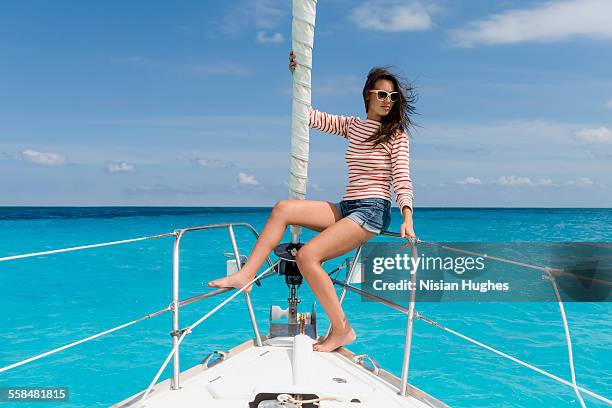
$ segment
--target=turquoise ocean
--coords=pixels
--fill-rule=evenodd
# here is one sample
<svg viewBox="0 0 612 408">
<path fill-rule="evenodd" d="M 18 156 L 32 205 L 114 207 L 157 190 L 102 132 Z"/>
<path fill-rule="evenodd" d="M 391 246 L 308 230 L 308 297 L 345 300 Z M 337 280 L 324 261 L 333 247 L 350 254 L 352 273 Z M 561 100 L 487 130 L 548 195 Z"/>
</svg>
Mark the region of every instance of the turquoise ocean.
<svg viewBox="0 0 612 408">
<path fill-rule="evenodd" d="M 0 263 L 0 368 L 119 325 L 167 307 L 171 301 L 173 237 L 169 237 Z M 146 388 L 171 349 L 171 315 L 166 313 L 94 340 L 0 374 L 0 387 L 68 386 L 71 400 L 65 403 L 0 403 L 0 407 L 17 406 L 100 407 L 114 404 Z M 454 407 L 580 407 L 572 389 L 419 320 L 415 322 L 409 382 Z M 259 207 L 143 208 L 129 207 L 71 208 L 0 207 L 0 257 L 167 233 L 179 228 L 228 222 L 246 222 L 261 231 L 272 209 Z M 414 217 L 415 229 L 421 240 L 437 242 L 612 242 L 612 209 L 538 209 L 416 208 Z M 439 323 L 568 380 L 570 376 L 563 326 L 556 301 L 532 303 L 419 303 L 416 309 Z M 574 349 L 576 374 L 579 385 L 610 398 L 612 387 L 612 303 L 565 303 Z M 349 293 L 344 301 L 347 314 L 359 337 L 349 348 L 356 353 L 368 353 L 393 374 L 400 375 L 406 319 L 402 314 Z M 181 370 L 197 365 L 213 349 L 228 349 L 252 337 L 252 330 L 243 298 L 238 297 L 188 335 L 181 347 Z M 181 300 L 204 292 L 208 281 L 226 273 L 224 253 L 232 250 L 226 229 L 190 233 L 184 237 L 181 254 Z M 254 289 L 252 297 L 261 332 L 267 333 L 269 305 L 286 305 L 287 289 L 281 278 L 271 277 Z M 225 294 L 181 308 L 181 327 L 191 324 L 229 295 Z M 236 237 L 241 251 L 247 255 L 255 240 L 246 229 L 236 228 Z M 305 283 L 300 290 L 302 311 L 307 311 L 315 299 Z M 399 211 L 394 207 L 390 230 L 397 231 L 401 222 Z M 587 407 L 602 407 L 607 405 L 585 395 Z M 328 322 L 319 306 L 319 329 L 322 333 Z M 327 270 L 341 264 L 345 256 L 325 264 Z M 304 228 L 303 243 L 316 234 Z M 160 379 L 168 378 L 172 369 L 167 368 Z M 376 241 L 393 238 L 377 236 Z M 283 243 L 290 239 L 288 229 Z"/>
</svg>

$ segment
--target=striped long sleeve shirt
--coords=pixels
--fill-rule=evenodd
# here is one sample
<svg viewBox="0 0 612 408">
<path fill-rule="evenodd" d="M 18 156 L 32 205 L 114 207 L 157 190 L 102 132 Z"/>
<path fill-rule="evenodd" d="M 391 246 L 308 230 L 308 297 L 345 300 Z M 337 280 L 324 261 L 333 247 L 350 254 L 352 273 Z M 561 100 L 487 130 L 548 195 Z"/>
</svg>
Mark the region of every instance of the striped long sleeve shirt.
<svg viewBox="0 0 612 408">
<path fill-rule="evenodd" d="M 333 115 L 310 108 L 310 127 L 329 133 L 344 137 L 348 140 L 348 146 L 344 157 L 348 167 L 348 174 L 349 182 L 342 200 L 378 197 L 387 199 L 391 201 L 390 188 L 392 183 L 400 211 L 406 206 L 412 210 L 413 190 L 409 169 L 409 146 L 407 134 L 403 132 L 387 143 L 380 144 L 374 148 L 373 143 L 364 141 L 380 129 L 381 122 L 368 119 L 362 120 L 358 117 L 337 115 Z"/>
</svg>

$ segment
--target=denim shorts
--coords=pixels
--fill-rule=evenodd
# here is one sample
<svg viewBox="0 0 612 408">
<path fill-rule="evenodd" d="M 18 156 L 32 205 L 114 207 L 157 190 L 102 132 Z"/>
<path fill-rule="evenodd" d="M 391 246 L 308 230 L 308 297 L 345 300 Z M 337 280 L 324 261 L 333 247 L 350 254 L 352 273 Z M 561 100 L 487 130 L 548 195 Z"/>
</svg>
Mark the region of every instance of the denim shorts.
<svg viewBox="0 0 612 408">
<path fill-rule="evenodd" d="M 376 234 L 380 234 L 382 230 L 387 230 L 391 220 L 391 202 L 387 199 L 376 197 L 371 197 L 362 199 L 344 200 L 334 204 L 341 215 L 341 218 L 347 217 L 351 219 L 368 231 Z"/>
</svg>

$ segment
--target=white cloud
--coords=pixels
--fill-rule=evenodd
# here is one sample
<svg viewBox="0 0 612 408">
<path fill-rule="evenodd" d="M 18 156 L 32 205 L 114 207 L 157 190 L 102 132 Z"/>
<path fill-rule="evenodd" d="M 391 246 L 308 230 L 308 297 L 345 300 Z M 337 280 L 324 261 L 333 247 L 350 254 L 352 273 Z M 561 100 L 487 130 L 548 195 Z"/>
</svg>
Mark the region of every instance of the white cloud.
<svg viewBox="0 0 612 408">
<path fill-rule="evenodd" d="M 246 173 L 240 171 L 238 180 L 241 185 L 256 185 L 260 184 L 258 182 L 253 175 L 250 175 Z"/>
<path fill-rule="evenodd" d="M 612 109 L 612 98 L 610 98 L 605 105 L 606 108 L 608 108 Z"/>
<path fill-rule="evenodd" d="M 202 167 L 211 168 L 223 168 L 234 167 L 235 165 L 233 162 L 224 160 L 197 158 L 199 159 L 193 159 L 193 162 L 197 165 Z"/>
<path fill-rule="evenodd" d="M 391 4 L 368 1 L 353 10 L 350 15 L 350 19 L 359 27 L 363 29 L 386 32 L 421 31 L 430 29 L 433 25 L 431 14 L 438 9 L 433 6 L 427 6 L 415 1 L 398 4 Z"/>
<path fill-rule="evenodd" d="M 450 34 L 457 45 L 465 47 L 472 47 L 477 45 L 510 44 L 533 41 L 538 42 L 548 42 L 559 41 L 577 37 L 583 37 L 612 40 L 612 0 L 567 0 L 565 1 L 549 1 L 535 7 L 510 10 L 504 13 L 490 15 L 484 20 L 469 22 L 465 28 L 456 30 L 451 30 Z"/>
<path fill-rule="evenodd" d="M 566 183 L 565 184 L 569 186 L 594 186 L 596 183 L 589 178 L 587 177 L 583 177 L 576 181 L 572 180 L 571 180 Z"/>
<path fill-rule="evenodd" d="M 251 7 L 248 11 L 256 27 L 261 28 L 272 28 L 278 26 L 283 19 L 289 15 L 290 8 L 287 6 L 287 2 L 283 0 L 247 0 L 247 5 Z"/>
<path fill-rule="evenodd" d="M 573 137 L 578 140 L 590 143 L 612 143 L 612 131 L 604 126 L 597 128 L 585 128 L 575 132 Z"/>
<path fill-rule="evenodd" d="M 468 185 L 482 185 L 508 187 L 551 187 L 560 188 L 568 186 L 575 187 L 582 187 L 595 186 L 597 183 L 587 177 L 582 177 L 577 180 L 569 180 L 558 183 L 552 181 L 554 180 L 547 178 L 541 178 L 537 180 L 533 180 L 529 177 L 524 177 L 511 175 L 509 176 L 501 176 L 498 180 L 491 182 L 482 182 L 480 179 L 470 176 L 463 180 L 455 182 L 455 184 L 463 186 Z M 451 183 L 441 183 L 439 187 L 449 187 Z"/>
<path fill-rule="evenodd" d="M 457 184 L 462 185 L 477 185 L 482 184 L 481 180 L 472 176 L 469 176 L 463 180 L 457 181 Z"/>
<path fill-rule="evenodd" d="M 540 186 L 553 186 L 557 185 L 553 183 L 551 179 L 540 179 L 535 183 L 534 183 L 535 185 Z"/>
<path fill-rule="evenodd" d="M 505 176 L 501 176 L 498 181 L 498 184 L 504 186 L 528 185 L 532 185 L 532 182 L 529 177 L 525 177 Z"/>
<path fill-rule="evenodd" d="M 543 120 L 503 120 L 499 121 L 486 121 L 482 123 L 468 123 L 464 122 L 422 123 L 422 128 L 417 128 L 414 133 L 420 144 L 419 158 L 424 158 L 434 164 L 431 160 L 455 160 L 459 163 L 467 164 L 476 154 L 481 165 L 487 165 L 498 174 L 510 174 L 516 170 L 516 161 L 520 159 L 522 170 L 528 174 L 534 174 L 544 164 L 558 167 L 561 159 L 564 164 L 562 168 L 567 171 L 572 167 L 578 168 L 585 165 L 584 160 L 598 159 L 598 163 L 589 163 L 598 166 L 606 166 L 600 159 L 612 157 L 612 142 L 605 143 L 608 132 L 612 132 L 612 128 L 603 128 L 587 123 L 556 122 Z M 464 169 L 465 174 L 482 173 L 470 167 Z M 583 131 L 592 128 L 596 130 Z M 586 143 L 588 141 L 601 143 Z"/>
<path fill-rule="evenodd" d="M 555 186 L 551 179 L 540 179 L 537 181 L 533 181 L 528 177 L 517 177 L 512 175 L 510 176 L 502 176 L 498 179 L 497 184 L 501 186 L 507 187 L 520 186 Z"/>
<path fill-rule="evenodd" d="M 284 38 L 283 34 L 279 32 L 275 33 L 272 35 L 267 35 L 265 31 L 259 31 L 256 38 L 259 43 L 280 43 L 284 42 Z"/>
<path fill-rule="evenodd" d="M 275 30 L 289 17 L 291 9 L 286 0 L 246 0 L 233 4 L 224 18 L 216 24 L 221 31 L 227 34 L 239 34 L 254 27 L 260 30 Z"/>
<path fill-rule="evenodd" d="M 127 172 L 131 172 L 134 171 L 134 165 L 130 164 L 126 162 L 112 162 L 107 164 L 107 171 L 111 173 Z"/>
<path fill-rule="evenodd" d="M 39 165 L 52 166 L 60 166 L 66 164 L 66 158 L 60 154 L 49 152 L 40 152 L 29 149 L 21 151 L 21 157 L 25 160 Z"/>
</svg>

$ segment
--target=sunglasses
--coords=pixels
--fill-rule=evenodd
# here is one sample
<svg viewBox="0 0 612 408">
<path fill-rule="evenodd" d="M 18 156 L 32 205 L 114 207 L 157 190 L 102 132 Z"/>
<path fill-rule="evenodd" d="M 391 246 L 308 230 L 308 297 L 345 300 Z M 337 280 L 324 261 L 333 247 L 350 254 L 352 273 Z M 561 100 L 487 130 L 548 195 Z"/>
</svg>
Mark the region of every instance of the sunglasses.
<svg viewBox="0 0 612 408">
<path fill-rule="evenodd" d="M 390 92 L 390 93 L 384 90 L 371 90 L 368 92 L 375 92 L 378 100 L 383 101 L 387 99 L 388 97 L 391 102 L 395 102 L 398 101 L 399 97 L 399 93 L 397 92 Z"/>
</svg>

